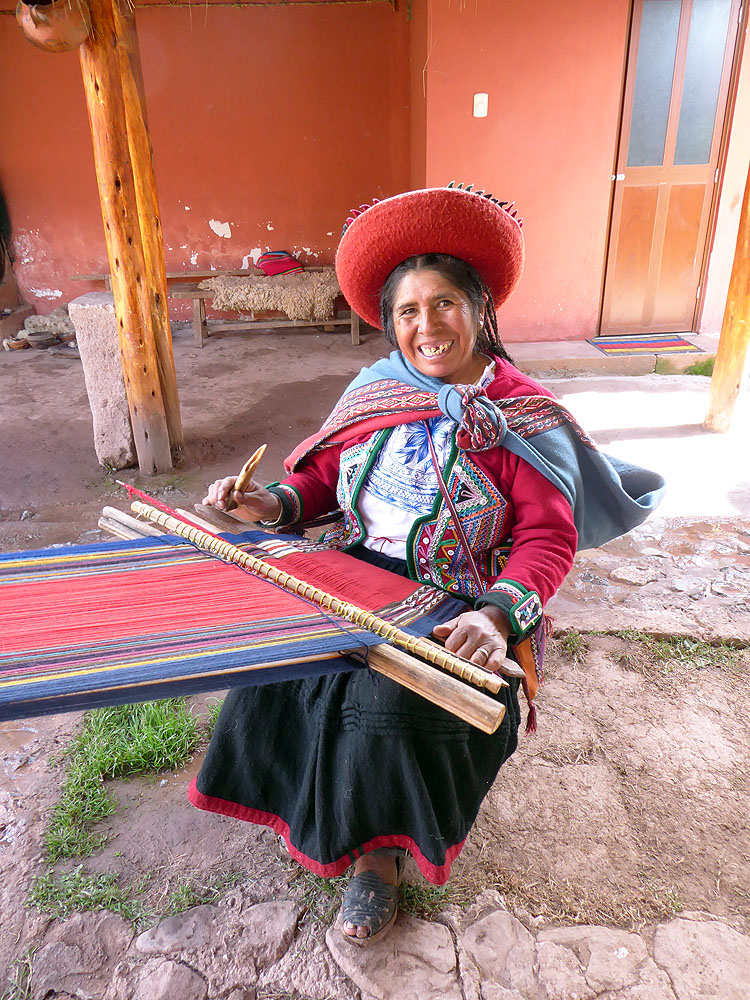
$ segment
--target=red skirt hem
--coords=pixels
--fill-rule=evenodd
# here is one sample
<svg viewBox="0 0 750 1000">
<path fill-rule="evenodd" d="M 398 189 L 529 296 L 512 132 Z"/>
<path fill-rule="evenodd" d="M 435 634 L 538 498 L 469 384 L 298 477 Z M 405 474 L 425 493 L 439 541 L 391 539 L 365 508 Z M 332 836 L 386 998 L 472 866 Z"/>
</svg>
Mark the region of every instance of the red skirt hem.
<svg viewBox="0 0 750 1000">
<path fill-rule="evenodd" d="M 304 854 L 291 842 L 289 826 L 284 820 L 274 814 L 250 808 L 235 802 L 205 795 L 198 790 L 196 779 L 193 779 L 188 790 L 188 799 L 195 807 L 270 828 L 282 838 L 291 856 L 302 865 L 315 874 L 328 879 L 342 874 L 352 865 L 352 860 L 379 848 L 394 847 L 409 850 L 422 875 L 432 884 L 442 886 L 448 881 L 452 864 L 462 850 L 465 840 L 453 845 L 446 850 L 446 863 L 440 866 L 434 865 L 424 856 L 412 838 L 404 835 L 383 835 L 376 837 L 335 861 L 327 864 L 322 864 Z"/>
</svg>

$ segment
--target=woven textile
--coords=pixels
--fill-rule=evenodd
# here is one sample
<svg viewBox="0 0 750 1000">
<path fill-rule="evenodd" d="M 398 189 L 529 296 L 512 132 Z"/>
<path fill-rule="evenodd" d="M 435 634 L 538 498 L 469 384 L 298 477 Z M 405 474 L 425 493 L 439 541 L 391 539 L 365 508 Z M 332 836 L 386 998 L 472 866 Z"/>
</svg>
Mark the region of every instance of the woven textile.
<svg viewBox="0 0 750 1000">
<path fill-rule="evenodd" d="M 650 335 L 636 335 L 620 337 L 604 337 L 591 339 L 587 342 L 606 355 L 625 356 L 629 355 L 652 354 L 704 353 L 701 349 L 684 338 L 675 334 L 654 334 Z"/>
<path fill-rule="evenodd" d="M 223 276 L 200 281 L 199 288 L 214 291 L 213 305 L 216 309 L 258 312 L 275 311 L 284 312 L 291 320 L 320 322 L 334 318 L 334 305 L 341 292 L 332 268 L 319 271 L 309 271 L 299 274 L 280 274 L 268 277 L 264 276 L 241 277 Z"/>
<path fill-rule="evenodd" d="M 380 643 L 378 636 L 337 620 L 282 589 L 205 555 L 178 539 L 150 539 L 0 555 L 0 721 L 16 718 L 235 686 L 256 684 L 352 669 L 336 654 Z M 299 539 L 251 531 L 230 538 L 234 543 L 330 593 L 376 613 L 415 635 L 428 635 L 434 626 L 466 608 L 441 592 Z"/>
</svg>

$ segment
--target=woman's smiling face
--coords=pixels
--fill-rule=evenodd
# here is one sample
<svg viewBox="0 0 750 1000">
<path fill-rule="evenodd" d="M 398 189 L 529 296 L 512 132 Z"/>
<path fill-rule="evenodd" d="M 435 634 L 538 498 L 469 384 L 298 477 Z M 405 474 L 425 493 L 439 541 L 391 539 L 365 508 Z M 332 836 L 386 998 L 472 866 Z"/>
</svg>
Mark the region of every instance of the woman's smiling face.
<svg viewBox="0 0 750 1000">
<path fill-rule="evenodd" d="M 486 364 L 486 358 L 475 352 L 475 344 L 482 317 L 477 316 L 468 298 L 436 270 L 425 268 L 407 272 L 401 280 L 394 296 L 393 319 L 397 343 L 402 354 L 420 373 L 438 378 L 447 383 L 472 383 L 478 378 Z"/>
</svg>

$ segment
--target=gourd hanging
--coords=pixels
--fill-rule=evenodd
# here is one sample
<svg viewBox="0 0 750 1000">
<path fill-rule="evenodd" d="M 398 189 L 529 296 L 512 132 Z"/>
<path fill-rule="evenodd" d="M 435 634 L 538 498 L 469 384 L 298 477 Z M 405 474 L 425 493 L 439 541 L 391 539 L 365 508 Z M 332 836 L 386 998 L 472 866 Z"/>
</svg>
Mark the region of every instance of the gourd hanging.
<svg viewBox="0 0 750 1000">
<path fill-rule="evenodd" d="M 86 0 L 51 0 L 51 2 L 29 3 L 19 0 L 16 9 L 16 19 L 23 33 L 30 42 L 42 50 L 52 52 L 62 52 L 74 50 L 82 44 L 88 36 L 91 29 L 91 18 Z"/>
</svg>

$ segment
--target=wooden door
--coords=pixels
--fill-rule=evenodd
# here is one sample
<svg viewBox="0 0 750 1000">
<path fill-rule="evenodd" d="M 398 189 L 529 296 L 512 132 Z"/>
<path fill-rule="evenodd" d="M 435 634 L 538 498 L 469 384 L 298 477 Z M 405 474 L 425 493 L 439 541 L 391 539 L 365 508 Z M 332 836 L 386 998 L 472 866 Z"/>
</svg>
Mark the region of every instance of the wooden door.
<svg viewBox="0 0 750 1000">
<path fill-rule="evenodd" d="M 714 191 L 741 0 L 635 0 L 624 95 L 622 119 L 602 309 L 601 335 L 694 330 L 697 300 Z"/>
</svg>

